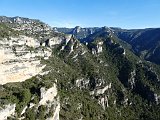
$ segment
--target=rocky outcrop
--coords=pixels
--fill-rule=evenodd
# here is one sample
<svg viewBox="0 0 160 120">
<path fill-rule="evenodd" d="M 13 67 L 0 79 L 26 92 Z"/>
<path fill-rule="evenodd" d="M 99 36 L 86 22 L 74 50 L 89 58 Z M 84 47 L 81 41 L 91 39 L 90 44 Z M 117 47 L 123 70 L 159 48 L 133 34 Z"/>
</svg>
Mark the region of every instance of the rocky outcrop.
<svg viewBox="0 0 160 120">
<path fill-rule="evenodd" d="M 40 89 L 41 93 L 41 99 L 39 103 L 39 107 L 41 105 L 46 105 L 48 110 L 46 111 L 54 111 L 53 116 L 49 118 L 46 119 L 49 120 L 59 120 L 60 105 L 59 95 L 58 97 L 57 92 L 58 92 L 57 89 L 56 84 L 54 84 L 53 87 L 50 88 L 46 90 L 47 89 L 43 87 Z M 54 106 L 53 108 L 51 107 Z"/>
<path fill-rule="evenodd" d="M 21 82 L 34 76 L 40 73 L 45 66 L 46 65 L 42 65 L 40 59 L 37 57 L 42 57 L 45 59 L 46 59 L 50 56 L 52 51 L 49 48 L 43 49 L 38 48 L 40 44 L 39 45 L 38 40 L 35 39 L 30 37 L 22 36 L 20 36 L 16 38 L 11 37 L 9 40 L 5 39 L 1 40 L 0 45 L 0 59 L 1 57 L 0 63 L 0 67 L 4 69 L 0 69 L 1 78 L 0 79 L 0 84 L 4 84 L 12 82 Z M 36 48 L 38 49 L 35 49 Z"/>
<path fill-rule="evenodd" d="M 76 82 L 76 86 L 80 88 L 80 89 L 84 88 L 88 88 L 89 84 L 89 79 L 85 79 L 83 78 L 81 79 L 77 79 Z"/>
<path fill-rule="evenodd" d="M 76 26 L 73 31 L 73 34 L 78 34 L 81 30 L 82 28 L 80 26 Z"/>
<path fill-rule="evenodd" d="M 95 96 L 104 94 L 105 91 L 111 88 L 111 82 L 110 84 L 106 86 L 103 88 L 99 89 L 95 89 L 95 90 L 90 92 L 90 95 L 97 95 Z"/>
<path fill-rule="evenodd" d="M 99 53 L 103 52 L 103 41 L 98 42 L 95 46 L 92 47 L 92 51 L 91 51 L 93 55 L 99 54 Z"/>
<path fill-rule="evenodd" d="M 157 105 L 160 103 L 160 95 L 159 95 L 155 93 L 154 96 L 155 101 Z"/>
<path fill-rule="evenodd" d="M 14 116 L 15 112 L 16 104 L 11 105 L 10 103 L 9 105 L 5 105 L 3 109 L 2 107 L 0 110 L 0 120 L 7 120 L 7 117 Z"/>
<path fill-rule="evenodd" d="M 103 42 L 98 42 L 96 49 L 97 49 L 97 53 L 101 53 L 102 52 L 102 48 Z"/>
<path fill-rule="evenodd" d="M 98 102 L 102 107 L 105 111 L 106 107 L 108 107 L 109 106 L 108 101 L 108 96 L 107 96 L 103 95 L 105 96 L 99 97 Z"/>
<path fill-rule="evenodd" d="M 128 80 L 129 86 L 133 89 L 135 85 L 135 81 L 136 71 L 134 69 L 131 73 L 130 79 Z"/>
<path fill-rule="evenodd" d="M 96 53 L 96 51 L 93 47 L 92 49 L 92 54 L 95 55 Z"/>
<path fill-rule="evenodd" d="M 46 105 L 48 101 L 49 102 L 55 101 L 54 100 L 55 96 L 56 98 L 57 92 L 56 84 L 54 84 L 53 87 L 52 87 L 47 90 L 43 87 L 40 89 L 41 95 L 41 99 L 39 103 L 39 105 Z"/>
</svg>

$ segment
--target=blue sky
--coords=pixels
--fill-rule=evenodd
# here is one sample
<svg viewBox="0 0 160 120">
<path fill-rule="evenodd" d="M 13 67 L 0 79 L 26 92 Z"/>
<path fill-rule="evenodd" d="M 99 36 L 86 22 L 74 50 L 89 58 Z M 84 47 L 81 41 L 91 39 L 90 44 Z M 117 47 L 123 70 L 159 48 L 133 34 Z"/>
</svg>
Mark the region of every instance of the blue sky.
<svg viewBox="0 0 160 120">
<path fill-rule="evenodd" d="M 9 16 L 13 17 L 14 16 L 19 16 L 32 18 L 39 19 L 47 23 L 52 26 L 63 27 L 72 27 L 76 26 L 89 27 L 100 26 L 98 27 L 107 26 L 111 27 L 132 28 L 141 28 L 156 27 L 160 27 L 160 0 L 0 0 L 0 15 Z"/>
</svg>

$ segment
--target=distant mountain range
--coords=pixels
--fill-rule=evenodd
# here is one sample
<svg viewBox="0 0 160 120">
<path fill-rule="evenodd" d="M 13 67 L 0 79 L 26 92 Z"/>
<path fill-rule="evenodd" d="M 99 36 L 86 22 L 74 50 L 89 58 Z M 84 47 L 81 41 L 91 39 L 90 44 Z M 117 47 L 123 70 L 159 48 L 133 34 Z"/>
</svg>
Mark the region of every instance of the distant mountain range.
<svg viewBox="0 0 160 120">
<path fill-rule="evenodd" d="M 55 31 L 62 32 L 66 34 L 72 34 L 78 39 L 83 42 L 87 42 L 88 38 L 93 34 L 99 33 L 100 32 L 108 32 L 108 34 L 112 33 L 113 35 L 126 42 L 132 46 L 132 50 L 139 56 L 147 60 L 155 63 L 160 64 L 160 28 L 156 28 L 138 29 L 132 29 L 130 30 L 118 28 L 112 27 L 100 27 L 82 28 L 79 26 L 78 26 L 74 28 L 54 28 L 53 30 Z M 104 30 L 105 28 L 105 31 Z"/>
</svg>

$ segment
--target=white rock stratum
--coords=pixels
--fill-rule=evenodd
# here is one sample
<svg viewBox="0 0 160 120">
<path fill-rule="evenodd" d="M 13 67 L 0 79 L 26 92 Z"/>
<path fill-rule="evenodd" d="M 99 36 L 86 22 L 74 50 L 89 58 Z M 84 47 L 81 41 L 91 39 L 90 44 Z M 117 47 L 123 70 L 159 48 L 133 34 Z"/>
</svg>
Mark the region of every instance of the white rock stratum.
<svg viewBox="0 0 160 120">
<path fill-rule="evenodd" d="M 15 114 L 15 110 L 16 104 L 10 105 L 12 104 L 7 104 L 9 105 L 5 105 L 5 108 L 0 110 L 0 120 L 7 120 L 7 116 L 8 117 Z"/>
<path fill-rule="evenodd" d="M 58 97 L 57 94 L 57 88 L 55 83 L 53 86 L 53 87 L 50 88 L 46 90 L 47 89 L 43 87 L 40 89 L 41 93 L 41 99 L 39 103 L 39 105 L 46 105 L 48 109 L 51 109 L 51 106 L 54 105 L 54 112 L 53 117 L 48 118 L 47 120 L 59 120 L 60 105 L 59 95 Z"/>
<path fill-rule="evenodd" d="M 62 37 L 53 37 L 49 39 L 48 47 L 44 41 L 44 46 L 39 46 L 41 45 L 40 41 L 34 38 L 25 36 L 23 35 L 19 35 L 21 36 L 0 39 L 0 85 L 3 85 L 7 83 L 20 82 L 22 82 L 28 79 L 39 74 L 41 75 L 45 75 L 49 73 L 51 71 L 43 71 L 46 65 L 41 63 L 41 59 L 47 59 L 51 56 L 52 52 L 51 48 L 58 44 L 60 44 L 65 41 L 66 45 L 70 40 L 71 39 L 71 35 L 67 35 Z M 41 94 L 41 98 L 38 104 L 38 105 L 32 103 L 28 103 L 30 104 L 29 106 L 25 106 L 21 113 L 21 118 L 18 119 L 22 119 L 25 117 L 24 115 L 27 109 L 38 106 L 37 108 L 42 105 L 47 106 L 47 111 L 48 111 L 52 110 L 53 116 L 49 118 L 46 119 L 49 120 L 59 120 L 60 104 L 60 99 L 58 95 L 57 87 L 55 82 L 52 87 L 48 89 L 44 88 L 43 86 L 40 90 Z M 10 116 L 16 117 L 16 113 L 15 108 L 16 108 L 16 104 L 11 105 L 11 104 L 7 105 L 4 105 L 4 107 L 0 109 L 0 120 L 4 120 L 8 119 L 6 118 Z"/>
<path fill-rule="evenodd" d="M 16 38 L 11 37 L 8 41 L 7 39 L 0 40 L 0 80 L 0 84 L 4 84 L 12 82 L 21 82 L 34 76 L 40 73 L 45 66 L 40 63 L 41 62 L 37 57 L 39 56 L 48 58 L 51 54 L 51 50 L 49 48 L 45 50 L 40 49 L 34 50 L 30 49 L 32 48 L 36 48 L 40 45 L 36 39 L 29 37 L 24 36 L 20 36 Z"/>
</svg>

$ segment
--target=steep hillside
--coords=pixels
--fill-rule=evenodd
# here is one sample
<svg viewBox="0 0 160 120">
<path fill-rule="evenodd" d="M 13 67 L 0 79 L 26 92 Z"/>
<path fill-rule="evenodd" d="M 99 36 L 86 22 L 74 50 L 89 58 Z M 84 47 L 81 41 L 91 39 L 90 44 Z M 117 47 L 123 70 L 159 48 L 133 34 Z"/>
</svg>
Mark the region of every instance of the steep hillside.
<svg viewBox="0 0 160 120">
<path fill-rule="evenodd" d="M 1 23 L 0 29 L 1 33 L 0 40 L 0 75 L 1 73 L 0 80 L 0 120 L 13 119 L 33 119 L 31 120 L 38 119 L 52 119 L 59 120 L 59 113 L 60 107 L 59 96 L 58 94 L 56 81 L 55 79 L 49 80 L 50 81 L 45 80 L 46 75 L 50 73 L 53 69 L 46 69 L 47 67 L 46 60 L 50 59 L 52 52 L 52 47 L 57 44 L 59 44 L 63 41 L 69 38 L 63 34 L 59 34 L 48 31 L 36 36 L 31 33 L 26 35 L 22 30 L 16 30 L 10 26 L 16 26 L 14 27 L 18 26 L 13 23 L 7 24 L 9 23 Z M 47 35 L 48 32 L 51 33 Z M 29 33 L 29 28 L 28 31 Z"/>
<path fill-rule="evenodd" d="M 147 60 L 155 63 L 160 64 L 160 34 L 160 30 L 159 28 L 155 28 L 151 29 L 151 28 L 150 29 L 134 30 L 123 30 L 117 31 L 117 35 L 120 39 L 124 40 L 132 45 L 134 52 L 136 53 L 143 58 Z"/>
<path fill-rule="evenodd" d="M 68 34 L 72 34 L 78 39 L 82 42 L 88 42 L 90 38 L 91 35 L 92 37 L 92 34 L 97 34 L 101 32 L 102 33 L 103 33 L 105 28 L 108 32 L 109 34 L 112 30 L 112 33 L 120 39 L 130 44 L 133 51 L 137 55 L 142 58 L 148 61 L 155 62 L 153 63 L 160 64 L 160 43 L 160 29 L 158 28 L 139 29 L 132 29 L 130 30 L 118 28 L 112 27 L 108 28 L 110 27 L 94 28 L 86 28 L 77 27 L 73 28 L 56 28 L 56 31 Z M 88 32 L 91 31 L 93 32 Z"/>
<path fill-rule="evenodd" d="M 64 90 L 63 91 L 60 96 L 64 95 L 63 96 L 62 101 L 62 108 L 60 114 L 61 119 L 79 119 L 81 118 L 85 120 L 92 119 L 131 119 L 145 119 L 146 117 L 149 119 L 158 119 L 158 116 L 154 115 L 150 110 L 152 110 L 158 114 L 159 98 L 159 78 L 157 69 L 155 69 L 154 65 L 147 63 L 134 55 L 131 51 L 124 47 L 116 36 L 111 36 L 106 32 L 101 33 L 95 34 L 89 39 L 91 39 L 87 46 L 84 45 L 74 38 L 71 39 L 71 41 L 56 48 L 60 49 L 53 52 L 75 71 L 74 76 L 71 80 L 67 81 L 61 81 L 60 86 L 60 91 Z M 138 111 L 139 114 L 137 114 L 137 109 Z"/>
<path fill-rule="evenodd" d="M 0 119 L 4 120 L 8 119 L 13 120 L 19 119 L 24 120 L 90 120 L 113 120 L 117 119 L 122 120 L 141 119 L 156 120 L 160 119 L 160 66 L 145 61 L 144 59 L 140 58 L 133 53 L 129 44 L 119 39 L 112 28 L 105 27 L 91 34 L 88 34 L 86 38 L 81 39 L 81 43 L 75 36 L 70 34 L 68 35 L 51 31 L 46 29 L 39 32 L 36 28 L 34 32 L 28 29 L 27 35 L 22 29 L 18 30 L 11 26 L 23 25 L 25 23 L 3 22 L 1 25 L 0 30 L 7 35 L 2 34 L 0 40 L 0 66 Z"/>
</svg>

